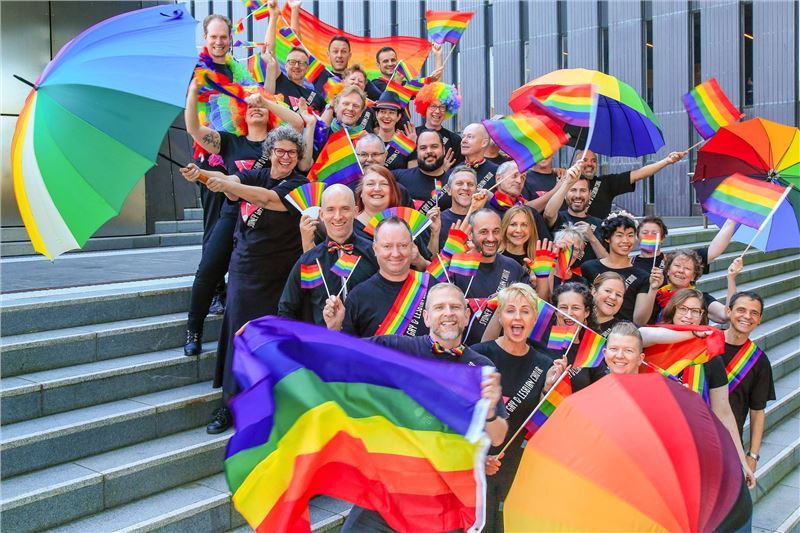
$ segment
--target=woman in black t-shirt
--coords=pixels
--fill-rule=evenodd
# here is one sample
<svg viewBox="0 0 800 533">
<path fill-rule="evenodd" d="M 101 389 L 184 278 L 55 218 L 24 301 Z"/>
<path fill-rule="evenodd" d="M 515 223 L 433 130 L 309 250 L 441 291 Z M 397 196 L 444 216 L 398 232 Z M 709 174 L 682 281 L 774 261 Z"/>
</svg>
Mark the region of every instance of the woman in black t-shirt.
<svg viewBox="0 0 800 533">
<path fill-rule="evenodd" d="M 537 295 L 530 286 L 522 283 L 515 283 L 499 292 L 497 312 L 504 334 L 495 340 L 472 345 L 472 349 L 490 359 L 501 374 L 502 393 L 508 415 L 509 433 L 507 439 L 513 439 L 502 457 L 496 457 L 505 445 L 491 448 L 487 465 L 486 525 L 483 532 L 503 532 L 502 505 L 509 491 L 521 459 L 526 432 L 523 430 L 512 436 L 525 422 L 542 397 L 542 391 L 549 389 L 565 369 L 567 364 L 565 359 L 553 359 L 528 345 L 527 341 L 537 318 Z"/>
<path fill-rule="evenodd" d="M 620 321 L 619 314 L 623 304 L 625 289 L 625 284 L 621 275 L 615 272 L 605 272 L 595 277 L 592 285 L 593 309 L 593 317 L 598 327 L 597 332 L 602 336 L 607 337 L 614 325 Z"/>
<path fill-rule="evenodd" d="M 502 217 L 500 251 L 503 255 L 514 260 L 522 266 L 527 268 L 524 258 L 534 259 L 537 242 L 539 238 L 536 225 L 530 210 L 525 206 L 520 205 L 509 208 Z"/>
</svg>

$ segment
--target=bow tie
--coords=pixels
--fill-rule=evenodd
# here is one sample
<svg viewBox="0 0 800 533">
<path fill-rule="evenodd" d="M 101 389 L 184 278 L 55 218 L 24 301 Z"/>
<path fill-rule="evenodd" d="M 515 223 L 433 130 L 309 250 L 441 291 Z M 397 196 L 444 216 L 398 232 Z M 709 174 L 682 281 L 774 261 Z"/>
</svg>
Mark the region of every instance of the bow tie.
<svg viewBox="0 0 800 533">
<path fill-rule="evenodd" d="M 328 252 L 341 251 L 347 253 L 353 252 L 354 248 L 353 244 L 340 244 L 334 241 L 330 240 L 328 242 Z"/>
<path fill-rule="evenodd" d="M 465 162 L 466 165 L 474 169 L 478 169 L 486 160 L 485 158 L 483 158 L 471 163 Z"/>
<path fill-rule="evenodd" d="M 457 358 L 461 357 L 465 348 L 463 344 L 455 348 L 451 349 L 444 348 L 441 344 L 431 339 L 432 344 L 431 349 L 434 354 L 440 354 L 452 356 Z"/>
</svg>

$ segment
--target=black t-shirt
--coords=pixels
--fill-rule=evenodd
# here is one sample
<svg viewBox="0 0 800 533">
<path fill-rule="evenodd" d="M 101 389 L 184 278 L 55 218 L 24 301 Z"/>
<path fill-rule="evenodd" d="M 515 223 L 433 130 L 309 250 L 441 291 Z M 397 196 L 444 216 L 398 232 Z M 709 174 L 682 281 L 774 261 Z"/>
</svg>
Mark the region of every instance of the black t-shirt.
<svg viewBox="0 0 800 533">
<path fill-rule="evenodd" d="M 287 209 L 285 212 L 260 208 L 241 201 L 241 210 L 246 211 L 247 220 L 240 214 L 234 235 L 234 247 L 229 270 L 242 273 L 263 275 L 268 279 L 280 277 L 285 278 L 302 252 L 301 239 L 299 229 L 300 212 L 284 198 L 293 189 L 308 183 L 307 179 L 297 174 L 292 174 L 281 180 L 275 180 L 270 177 L 270 168 L 257 170 L 249 170 L 236 173 L 244 185 L 261 187 L 275 191 Z"/>
<path fill-rule="evenodd" d="M 527 282 L 527 276 L 523 268 L 513 260 L 497 254 L 493 263 L 481 263 L 477 274 L 473 277 L 451 274 L 451 281 L 464 291 L 468 298 L 485 298 L 493 295 L 513 283 L 520 281 Z M 481 315 L 471 320 L 466 342 L 470 345 L 479 343 L 493 313 L 491 309 L 484 309 Z"/>
<path fill-rule="evenodd" d="M 630 182 L 630 171 L 624 173 L 605 175 L 596 177 L 592 182 L 590 186 L 590 196 L 588 210 L 588 214 L 603 219 L 610 213 L 613 199 L 619 195 L 635 191 L 635 185 Z"/>
<path fill-rule="evenodd" d="M 245 136 L 237 136 L 224 131 L 219 131 L 220 139 L 220 150 L 219 154 L 225 162 L 227 174 L 235 174 L 242 171 L 253 169 L 253 165 L 260 159 L 263 153 L 263 140 L 259 141 L 251 141 Z M 239 201 L 233 201 L 229 199 L 223 194 L 219 193 L 226 199 L 221 208 L 221 216 L 232 218 L 238 215 L 239 211 Z"/>
<path fill-rule="evenodd" d="M 342 327 L 343 332 L 359 337 L 370 337 L 374 336 L 385 319 L 398 296 L 405 282 L 401 281 L 397 282 L 387 280 L 378 272 L 351 291 L 345 303 L 345 316 Z M 424 323 L 422 315 L 425 299 L 423 298 L 418 305 L 410 322 L 404 332 L 405 336 L 416 336 L 428 334 L 428 328 Z"/>
<path fill-rule="evenodd" d="M 561 210 L 551 228 L 553 235 L 563 226 L 567 223 L 572 223 L 585 222 L 589 224 L 592 232 L 598 240 L 602 241 L 602 234 L 600 228 L 602 221 L 601 219 L 588 215 L 581 217 L 570 214 L 568 210 Z M 583 263 L 597 258 L 596 254 L 587 239 L 584 250 L 584 254 L 582 258 L 574 263 L 574 266 L 578 266 Z"/>
<path fill-rule="evenodd" d="M 720 355 L 712 358 L 707 362 L 702 365 L 709 391 L 716 388 L 725 387 L 727 388 L 728 383 L 724 360 Z M 683 378 L 683 372 L 679 377 Z"/>
<path fill-rule="evenodd" d="M 443 137 L 444 149 L 444 153 L 446 154 L 448 149 L 452 149 L 455 157 L 456 164 L 462 162 L 463 158 L 461 152 L 461 137 L 457 134 L 443 127 L 438 130 Z M 424 124 L 416 127 L 417 135 L 429 129 Z"/>
<path fill-rule="evenodd" d="M 602 336 L 607 338 L 611 331 L 614 325 L 622 321 L 616 317 L 608 321 L 598 324 L 598 333 Z"/>
<path fill-rule="evenodd" d="M 734 390 L 729 393 L 730 405 L 736 420 L 740 435 L 742 435 L 744 425 L 750 410 L 764 410 L 768 401 L 776 399 L 771 365 L 765 351 Z M 726 365 L 731 361 L 741 348 L 741 345 L 733 345 L 726 342 L 724 353 L 720 355 Z"/>
<path fill-rule="evenodd" d="M 387 81 L 384 77 L 380 77 L 375 79 L 368 81 L 366 87 L 366 93 L 368 98 L 372 100 L 377 101 L 385 90 L 387 85 Z"/>
<path fill-rule="evenodd" d="M 296 112 L 298 108 L 296 100 L 301 98 L 306 100 L 307 104 L 319 113 L 323 112 L 326 104 L 324 98 L 320 92 L 295 83 L 290 80 L 281 72 L 275 82 L 275 93 L 283 95 L 285 103 L 291 107 Z"/>
<path fill-rule="evenodd" d="M 526 267 L 524 260 L 527 255 L 525 254 L 513 254 L 507 250 L 502 251 L 502 255 L 513 260 L 517 263 L 524 268 Z"/>
<path fill-rule="evenodd" d="M 302 289 L 300 282 L 300 265 L 315 265 L 318 259 L 329 291 L 333 294 L 338 294 L 345 280 L 330 270 L 340 256 L 339 251 L 328 252 L 328 238 L 326 240 L 301 256 L 293 267 L 285 286 L 278 307 L 278 315 L 321 325 L 325 324 L 322 312 L 328 295 L 324 284 L 311 289 Z M 346 290 L 351 291 L 360 283 L 368 279 L 377 272 L 378 268 L 371 242 L 353 233 L 343 244 L 353 244 L 354 250 L 350 254 L 361 257 L 347 281 Z"/>
<path fill-rule="evenodd" d="M 393 171 L 394 176 L 399 184 L 406 188 L 414 201 L 414 207 L 424 214 L 432 207 L 436 205 L 435 201 L 431 198 L 431 194 L 435 187 L 435 180 L 439 180 L 444 188 L 450 174 L 450 170 L 439 176 L 433 176 L 424 173 L 417 167 L 414 168 L 402 169 Z M 438 204 L 441 210 L 448 209 L 451 205 L 451 198 L 446 192 L 438 200 Z"/>
<path fill-rule="evenodd" d="M 591 284 L 597 276 L 605 272 L 612 271 L 621 275 L 625 283 L 626 288 L 621 310 L 617 315 L 618 319 L 632 321 L 637 294 L 646 293 L 649 289 L 649 273 L 637 268 L 630 266 L 622 268 L 613 268 L 605 266 L 600 260 L 593 260 L 581 264 L 581 270 L 582 274 L 588 281 Z"/>
<path fill-rule="evenodd" d="M 493 157 L 487 157 L 488 160 L 491 161 L 499 166 L 500 165 L 505 162 L 511 161 L 513 160 L 509 157 L 502 154 L 498 154 L 497 156 Z"/>
<path fill-rule="evenodd" d="M 447 238 L 451 226 L 455 223 L 460 225 L 466 215 L 460 215 L 453 213 L 452 209 L 443 209 L 441 212 L 441 229 L 439 237 L 439 249 L 441 250 Z"/>
<path fill-rule="evenodd" d="M 538 240 L 547 239 L 552 239 L 552 235 L 543 217 L 536 209 L 526 206 L 532 215 L 536 225 Z M 509 208 L 502 207 L 491 202 L 486 204 L 486 208 L 496 212 L 502 219 Z"/>
<path fill-rule="evenodd" d="M 526 173 L 526 179 L 523 194 L 526 192 L 530 195 L 525 198 L 534 199 L 543 195 L 553 189 L 557 183 L 557 175 L 553 172 L 546 174 L 541 173 L 531 170 Z"/>
<path fill-rule="evenodd" d="M 407 156 L 403 155 L 387 142 L 385 145 L 387 155 L 384 164 L 385 167 L 393 171 L 395 170 L 408 169 L 408 162 L 416 159 L 415 150 Z"/>
<path fill-rule="evenodd" d="M 569 370 L 572 389 L 573 393 L 587 387 L 596 380 L 598 372 L 597 368 L 577 368 L 573 367 Z M 581 329 L 576 340 L 566 354 L 570 365 L 574 364 L 576 356 L 583 338 L 585 330 Z M 561 350 L 553 350 L 546 347 L 546 340 L 549 335 L 545 335 L 545 344 L 533 342 L 534 345 L 554 360 L 563 357 L 565 351 Z M 601 360 L 601 367 L 603 363 Z"/>
<path fill-rule="evenodd" d="M 476 190 L 484 189 L 488 189 L 492 187 L 496 184 L 496 176 L 499 165 L 487 159 L 485 159 L 480 165 L 471 167 L 474 169 L 477 175 L 477 181 Z"/>
</svg>

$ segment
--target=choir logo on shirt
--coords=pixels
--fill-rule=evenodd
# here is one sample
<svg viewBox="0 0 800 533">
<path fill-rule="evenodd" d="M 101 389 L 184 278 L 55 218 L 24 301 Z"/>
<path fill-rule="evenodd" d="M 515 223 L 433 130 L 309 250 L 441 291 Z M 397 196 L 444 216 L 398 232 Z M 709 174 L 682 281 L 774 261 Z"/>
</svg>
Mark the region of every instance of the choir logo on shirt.
<svg viewBox="0 0 800 533">
<path fill-rule="evenodd" d="M 251 170 L 256 160 L 252 159 L 245 160 L 235 160 L 235 165 L 239 172 L 240 171 Z"/>
<path fill-rule="evenodd" d="M 535 387 L 544 370 L 537 365 L 530 373 L 529 377 L 525 381 L 514 396 L 506 402 L 506 409 L 509 414 L 513 413 L 520 404 L 528 397 Z"/>
<path fill-rule="evenodd" d="M 637 278 L 634 274 L 630 274 L 625 280 L 625 285 L 626 291 L 637 279 Z"/>
<path fill-rule="evenodd" d="M 246 226 L 250 228 L 254 228 L 263 213 L 263 208 L 257 206 L 248 202 L 242 201 L 240 204 L 240 214 Z"/>
</svg>

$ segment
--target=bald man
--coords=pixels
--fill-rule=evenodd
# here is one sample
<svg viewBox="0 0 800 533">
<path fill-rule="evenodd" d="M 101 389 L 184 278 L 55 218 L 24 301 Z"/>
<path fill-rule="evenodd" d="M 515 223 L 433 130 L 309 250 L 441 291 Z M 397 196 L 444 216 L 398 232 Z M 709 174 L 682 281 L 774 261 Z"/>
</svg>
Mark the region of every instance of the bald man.
<svg viewBox="0 0 800 533">
<path fill-rule="evenodd" d="M 334 295 L 339 293 L 345 279 L 331 272 L 331 268 L 344 253 L 361 257 L 347 281 L 346 288 L 341 294 L 344 300 L 348 291 L 377 272 L 378 266 L 372 247 L 372 242 L 353 233 L 353 226 L 355 215 L 355 201 L 353 193 L 346 185 L 334 184 L 325 189 L 322 198 L 320 219 L 325 228 L 327 235 L 326 240 L 302 255 L 295 264 L 288 279 L 278 306 L 278 315 L 321 325 L 325 324 L 322 312 L 328 297 L 324 283 L 310 289 L 302 289 L 300 281 L 301 265 L 316 267 L 318 262 L 328 289 Z M 316 224 L 305 215 L 301 218 L 301 224 Z"/>
<path fill-rule="evenodd" d="M 471 123 L 463 131 L 461 145 L 461 153 L 465 160 L 464 164 L 474 169 L 477 175 L 477 190 L 484 188 L 491 188 L 495 183 L 498 165 L 485 157 L 485 151 L 489 147 L 491 140 L 485 127 L 480 123 Z"/>
</svg>

